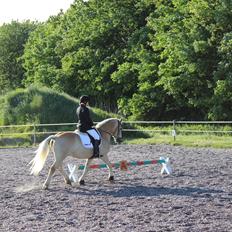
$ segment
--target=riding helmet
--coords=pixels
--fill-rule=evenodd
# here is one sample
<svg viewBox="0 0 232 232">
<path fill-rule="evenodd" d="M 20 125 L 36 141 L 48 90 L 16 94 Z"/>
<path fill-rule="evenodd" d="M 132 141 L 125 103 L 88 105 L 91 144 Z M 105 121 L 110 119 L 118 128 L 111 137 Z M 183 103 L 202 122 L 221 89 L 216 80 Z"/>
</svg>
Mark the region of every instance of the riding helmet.
<svg viewBox="0 0 232 232">
<path fill-rule="evenodd" d="M 80 97 L 80 103 L 84 103 L 89 102 L 90 98 L 89 100 L 89 96 L 85 95 L 84 95 Z"/>
</svg>

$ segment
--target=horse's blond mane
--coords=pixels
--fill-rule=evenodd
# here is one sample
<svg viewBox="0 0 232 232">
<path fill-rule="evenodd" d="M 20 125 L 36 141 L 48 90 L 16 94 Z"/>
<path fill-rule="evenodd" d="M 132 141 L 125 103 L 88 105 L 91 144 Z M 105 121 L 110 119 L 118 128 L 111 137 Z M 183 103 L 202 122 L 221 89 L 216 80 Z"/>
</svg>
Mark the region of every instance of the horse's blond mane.
<svg viewBox="0 0 232 232">
<path fill-rule="evenodd" d="M 96 127 L 97 129 L 100 128 L 110 121 L 113 120 L 118 120 L 115 118 L 109 118 L 107 119 L 106 119 L 98 123 L 97 123 Z"/>
</svg>

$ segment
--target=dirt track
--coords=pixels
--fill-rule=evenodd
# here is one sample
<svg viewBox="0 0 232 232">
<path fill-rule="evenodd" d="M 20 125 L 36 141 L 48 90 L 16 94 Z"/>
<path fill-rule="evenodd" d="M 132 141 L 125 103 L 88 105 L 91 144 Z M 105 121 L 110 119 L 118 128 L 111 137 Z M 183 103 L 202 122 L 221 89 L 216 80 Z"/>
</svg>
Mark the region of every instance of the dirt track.
<svg viewBox="0 0 232 232">
<path fill-rule="evenodd" d="M 38 177 L 30 176 L 27 164 L 33 157 L 32 153 L 35 149 L 0 149 L 0 231 L 44 231 L 76 231 L 80 232 L 97 231 L 143 232 L 148 231 L 187 231 L 191 232 L 208 231 L 222 232 L 232 231 L 232 150 L 206 149 L 194 149 L 161 145 L 134 146 L 124 145 L 120 146 L 113 146 L 109 155 L 111 161 L 116 162 L 124 159 L 133 160 L 157 159 L 161 156 L 170 157 L 174 171 L 173 176 L 160 176 L 161 165 L 154 165 L 134 167 L 127 172 L 115 170 L 115 182 L 110 184 L 107 180 L 108 173 L 105 169 L 91 171 L 86 178 L 86 186 L 80 187 L 76 184 L 72 187 L 64 185 L 64 181 L 58 171 L 52 180 L 49 191 L 41 190 L 41 186 L 47 175 L 49 165 L 54 157 L 50 155 L 43 170 Z M 80 161 L 69 158 L 65 164 L 72 162 L 79 165 Z M 77 171 L 79 176 L 81 171 Z"/>
</svg>

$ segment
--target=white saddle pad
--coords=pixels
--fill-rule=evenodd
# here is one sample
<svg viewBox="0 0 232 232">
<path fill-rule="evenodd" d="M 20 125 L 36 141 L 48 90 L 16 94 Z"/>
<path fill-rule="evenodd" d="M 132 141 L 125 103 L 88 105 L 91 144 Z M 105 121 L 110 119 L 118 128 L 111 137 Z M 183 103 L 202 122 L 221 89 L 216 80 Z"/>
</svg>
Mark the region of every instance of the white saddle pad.
<svg viewBox="0 0 232 232">
<path fill-rule="evenodd" d="M 82 143 L 84 147 L 89 148 L 93 148 L 93 146 L 89 137 L 87 133 L 84 133 L 77 130 L 74 131 L 74 132 L 79 135 Z"/>
</svg>

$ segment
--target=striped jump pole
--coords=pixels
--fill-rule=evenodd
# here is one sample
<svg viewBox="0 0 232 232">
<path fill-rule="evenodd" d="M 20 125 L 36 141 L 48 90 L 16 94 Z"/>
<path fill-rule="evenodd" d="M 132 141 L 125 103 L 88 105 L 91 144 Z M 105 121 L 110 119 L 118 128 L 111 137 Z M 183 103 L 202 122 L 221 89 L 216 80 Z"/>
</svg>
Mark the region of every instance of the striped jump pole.
<svg viewBox="0 0 232 232">
<path fill-rule="evenodd" d="M 119 162 L 113 163 L 111 164 L 113 168 L 118 168 L 123 171 L 127 171 L 129 166 L 138 166 L 156 164 L 160 164 L 162 165 L 161 174 L 163 174 L 165 173 L 169 175 L 172 173 L 172 169 L 169 160 L 169 158 L 160 157 L 160 159 L 158 160 L 153 160 L 135 161 L 129 161 L 123 160 Z M 69 177 L 72 181 L 76 182 L 75 169 L 82 170 L 85 168 L 85 165 L 79 165 L 79 166 L 68 164 L 68 168 L 70 173 L 69 176 Z M 90 170 L 91 169 L 98 169 L 107 168 L 107 165 L 105 164 L 93 164 L 89 165 Z"/>
</svg>

